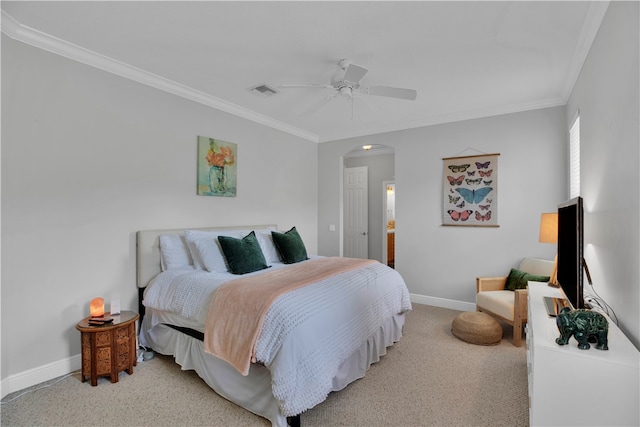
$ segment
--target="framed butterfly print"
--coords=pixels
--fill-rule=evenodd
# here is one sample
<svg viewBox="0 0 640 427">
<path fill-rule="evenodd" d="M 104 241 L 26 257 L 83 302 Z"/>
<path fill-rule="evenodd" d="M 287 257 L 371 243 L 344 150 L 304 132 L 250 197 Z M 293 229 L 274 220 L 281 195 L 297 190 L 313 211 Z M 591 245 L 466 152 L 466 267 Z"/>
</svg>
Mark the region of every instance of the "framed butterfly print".
<svg viewBox="0 0 640 427">
<path fill-rule="evenodd" d="M 452 226 L 473 226 L 498 227 L 498 160 L 499 154 L 482 154 L 472 156 L 444 158 L 443 201 L 443 225 Z"/>
</svg>

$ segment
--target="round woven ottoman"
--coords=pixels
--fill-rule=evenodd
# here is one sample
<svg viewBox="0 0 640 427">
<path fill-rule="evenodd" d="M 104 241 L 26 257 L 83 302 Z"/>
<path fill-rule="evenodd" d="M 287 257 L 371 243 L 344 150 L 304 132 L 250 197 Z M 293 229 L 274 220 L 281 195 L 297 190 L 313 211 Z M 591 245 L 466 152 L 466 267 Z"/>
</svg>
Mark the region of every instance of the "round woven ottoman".
<svg viewBox="0 0 640 427">
<path fill-rule="evenodd" d="M 495 319 L 486 313 L 480 312 L 463 312 L 455 317 L 452 323 L 452 331 L 453 335 L 462 340 L 471 343 L 481 345 L 495 345 L 501 342 L 503 332 L 501 324 Z"/>
</svg>

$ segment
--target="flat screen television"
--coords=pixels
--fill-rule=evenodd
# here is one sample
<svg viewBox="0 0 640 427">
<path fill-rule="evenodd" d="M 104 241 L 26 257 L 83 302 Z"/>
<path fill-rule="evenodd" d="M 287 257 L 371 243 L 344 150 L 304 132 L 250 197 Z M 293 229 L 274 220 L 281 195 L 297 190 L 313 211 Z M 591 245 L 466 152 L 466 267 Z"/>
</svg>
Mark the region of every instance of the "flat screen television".
<svg viewBox="0 0 640 427">
<path fill-rule="evenodd" d="M 584 223 L 583 200 L 580 196 L 558 205 L 558 231 L 557 254 L 557 280 L 562 291 L 574 309 L 585 309 L 583 281 L 584 276 L 583 272 L 584 266 L 583 248 L 584 232 Z"/>
</svg>

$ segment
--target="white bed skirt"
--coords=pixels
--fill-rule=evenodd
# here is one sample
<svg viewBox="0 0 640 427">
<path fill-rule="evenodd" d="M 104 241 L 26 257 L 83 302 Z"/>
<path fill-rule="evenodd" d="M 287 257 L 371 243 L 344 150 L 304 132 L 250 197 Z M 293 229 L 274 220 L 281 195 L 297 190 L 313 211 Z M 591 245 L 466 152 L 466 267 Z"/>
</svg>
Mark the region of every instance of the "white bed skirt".
<svg viewBox="0 0 640 427">
<path fill-rule="evenodd" d="M 282 415 L 277 401 L 272 393 L 270 372 L 264 365 L 252 364 L 248 376 L 242 376 L 229 364 L 205 352 L 201 341 L 162 324 L 154 325 L 151 313 L 146 313 L 140 332 L 140 344 L 161 354 L 172 355 L 183 370 L 194 370 L 216 393 L 250 411 L 271 421 L 274 426 L 287 426 L 286 416 Z M 381 356 L 386 355 L 386 348 L 400 340 L 405 319 L 405 314 L 397 314 L 390 318 L 374 333 L 348 358 L 342 363 L 333 379 L 333 391 L 339 391 L 355 380 L 364 377 L 370 365 L 379 361 Z"/>
</svg>

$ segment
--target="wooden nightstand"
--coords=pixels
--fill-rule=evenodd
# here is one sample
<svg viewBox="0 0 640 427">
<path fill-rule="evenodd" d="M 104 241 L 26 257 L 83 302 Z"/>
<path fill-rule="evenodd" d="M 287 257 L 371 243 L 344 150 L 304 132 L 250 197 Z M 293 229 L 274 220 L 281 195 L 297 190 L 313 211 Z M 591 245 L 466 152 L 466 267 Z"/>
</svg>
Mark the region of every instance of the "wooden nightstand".
<svg viewBox="0 0 640 427">
<path fill-rule="evenodd" d="M 82 355 L 82 383 L 87 377 L 91 377 L 91 386 L 96 386 L 98 377 L 109 376 L 112 383 L 118 382 L 118 373 L 125 369 L 129 375 L 133 374 L 133 366 L 137 365 L 136 342 L 136 334 L 135 321 L 140 317 L 137 313 L 130 311 L 122 311 L 120 315 L 112 316 L 114 322 L 99 326 L 89 326 L 89 316 L 75 326 L 81 333 Z"/>
</svg>

